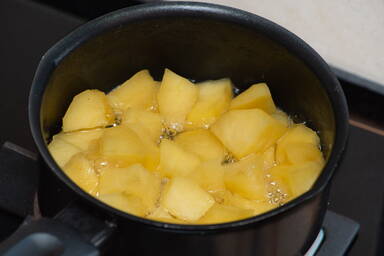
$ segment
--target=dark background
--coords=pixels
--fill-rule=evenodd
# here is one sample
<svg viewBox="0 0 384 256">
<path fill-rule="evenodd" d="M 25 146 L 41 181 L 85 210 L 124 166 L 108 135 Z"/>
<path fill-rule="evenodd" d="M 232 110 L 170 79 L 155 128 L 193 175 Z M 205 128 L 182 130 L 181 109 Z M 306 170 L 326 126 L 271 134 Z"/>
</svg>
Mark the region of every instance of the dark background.
<svg viewBox="0 0 384 256">
<path fill-rule="evenodd" d="M 94 1 L 79 1 L 71 0 L 54 2 L 46 0 L 37 1 L 27 0 L 0 0 L 0 115 L 1 119 L 0 136 L 0 143 L 11 141 L 35 152 L 34 144 L 29 130 L 27 113 L 28 109 L 28 93 L 34 73 L 40 59 L 46 50 L 59 39 L 84 22 L 90 19 L 116 9 L 140 3 L 139 1 L 129 1 L 115 0 L 106 1 L 101 4 Z M 375 93 L 364 88 L 364 84 L 356 84 L 349 82 L 341 81 L 348 100 L 351 116 L 351 131 L 349 143 L 344 159 L 336 175 L 331 192 L 329 207 L 335 212 L 346 216 L 360 223 L 361 227 L 359 234 L 348 255 L 359 256 L 384 255 L 383 245 L 384 239 L 383 229 L 384 199 L 384 113 L 384 96 Z"/>
</svg>

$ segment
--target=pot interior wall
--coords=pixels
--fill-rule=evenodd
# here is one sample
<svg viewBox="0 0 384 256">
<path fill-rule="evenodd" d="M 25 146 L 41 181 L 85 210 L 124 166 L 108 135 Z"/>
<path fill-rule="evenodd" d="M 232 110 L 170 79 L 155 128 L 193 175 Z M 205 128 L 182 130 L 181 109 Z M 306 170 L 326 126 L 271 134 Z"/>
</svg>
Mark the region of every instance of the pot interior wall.
<svg viewBox="0 0 384 256">
<path fill-rule="evenodd" d="M 73 96 L 86 89 L 96 88 L 107 92 L 127 79 L 140 69 L 148 69 L 156 79 L 161 79 L 163 68 L 168 68 L 183 76 L 197 81 L 227 77 L 231 78 L 235 85 L 242 90 L 257 82 L 267 82 L 271 89 L 274 99 L 278 106 L 299 120 L 307 122 L 310 126 L 318 131 L 322 140 L 323 151 L 328 158 L 334 139 L 335 123 L 331 104 L 319 80 L 307 66 L 284 47 L 274 42 L 256 30 L 233 24 L 208 18 L 186 17 L 163 17 L 147 19 L 137 23 L 123 24 L 89 39 L 61 60 L 52 74 L 44 95 L 41 116 L 43 133 L 48 142 L 52 135 L 60 130 L 62 118 Z"/>
</svg>

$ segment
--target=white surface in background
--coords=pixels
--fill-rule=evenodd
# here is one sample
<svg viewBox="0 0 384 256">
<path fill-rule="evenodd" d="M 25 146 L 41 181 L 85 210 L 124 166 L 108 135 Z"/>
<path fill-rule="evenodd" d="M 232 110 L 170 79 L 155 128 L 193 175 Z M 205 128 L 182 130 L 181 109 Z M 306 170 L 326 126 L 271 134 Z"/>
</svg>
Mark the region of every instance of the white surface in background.
<svg viewBox="0 0 384 256">
<path fill-rule="evenodd" d="M 248 11 L 273 21 L 293 32 L 300 37 L 310 45 L 331 65 L 375 82 L 384 86 L 384 0 L 204 0 L 208 2 L 220 4 L 234 7 Z"/>
</svg>

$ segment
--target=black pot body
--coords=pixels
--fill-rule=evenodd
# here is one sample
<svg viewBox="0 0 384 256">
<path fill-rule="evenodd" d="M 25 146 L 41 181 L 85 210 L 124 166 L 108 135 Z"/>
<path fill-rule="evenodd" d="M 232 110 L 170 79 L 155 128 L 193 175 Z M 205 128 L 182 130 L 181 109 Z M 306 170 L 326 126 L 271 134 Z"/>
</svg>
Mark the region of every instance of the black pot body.
<svg viewBox="0 0 384 256">
<path fill-rule="evenodd" d="M 42 179 L 39 195 L 40 205 L 46 215 L 52 215 L 73 199 L 78 199 L 94 208 L 98 212 L 116 217 L 119 223 L 119 230 L 111 249 L 121 254 L 142 255 L 272 255 L 295 255 L 307 251 L 319 231 L 326 209 L 330 179 L 337 165 L 345 145 L 347 134 L 347 111 L 344 96 L 337 81 L 321 58 L 305 43 L 284 29 L 260 17 L 234 9 L 205 4 L 183 3 L 163 3 L 124 9 L 100 18 L 79 28 L 50 49 L 42 59 L 35 77 L 30 98 L 30 121 L 33 135 L 46 166 Z M 160 79 L 164 68 L 169 68 L 179 74 L 197 81 L 230 77 L 238 89 L 243 90 L 257 82 L 267 82 L 277 105 L 290 114 L 298 121 L 303 121 L 319 132 L 327 165 L 311 191 L 274 211 L 246 220 L 221 225 L 197 226 L 168 225 L 138 218 L 113 209 L 94 199 L 82 191 L 66 177 L 48 153 L 46 145 L 52 135 L 60 130 L 62 117 L 73 96 L 86 89 L 96 88 L 107 92 L 143 68 L 148 68 L 155 78 Z"/>
</svg>

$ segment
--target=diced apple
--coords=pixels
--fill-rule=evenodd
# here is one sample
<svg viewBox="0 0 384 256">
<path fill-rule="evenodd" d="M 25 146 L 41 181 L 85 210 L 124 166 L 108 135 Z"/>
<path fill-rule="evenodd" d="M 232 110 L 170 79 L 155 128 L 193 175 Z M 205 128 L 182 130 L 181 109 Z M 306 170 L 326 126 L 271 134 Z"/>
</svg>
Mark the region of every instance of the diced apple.
<svg viewBox="0 0 384 256">
<path fill-rule="evenodd" d="M 129 126 L 131 130 L 135 132 L 137 136 L 141 139 L 142 144 L 145 149 L 145 154 L 143 163 L 144 167 L 152 171 L 156 171 L 158 169 L 160 158 L 160 151 L 157 142 L 153 141 L 151 137 L 147 135 L 149 134 L 142 127 L 141 125 L 137 124 L 132 124 Z"/>
<path fill-rule="evenodd" d="M 64 166 L 72 157 L 74 155 L 80 152 L 82 150 L 81 149 L 73 145 L 62 140 L 56 136 L 54 136 L 53 139 L 48 146 L 49 151 L 56 162 L 60 167 L 64 167 Z"/>
<path fill-rule="evenodd" d="M 187 131 L 180 134 L 176 136 L 174 141 L 184 149 L 189 152 L 193 153 L 200 157 L 202 161 L 217 159 L 222 161 L 226 155 L 226 151 L 224 147 L 221 143 L 209 130 L 203 129 L 196 129 L 198 130 Z"/>
<path fill-rule="evenodd" d="M 212 125 L 210 129 L 231 153 L 239 159 L 251 153 L 262 152 L 272 145 L 283 135 L 286 130 L 285 126 L 260 109 L 249 109 L 247 110 L 233 110 L 223 114 L 217 122 Z"/>
<path fill-rule="evenodd" d="M 182 220 L 189 221 L 195 221 L 202 217 L 212 206 L 214 204 L 214 200 L 210 194 L 202 189 L 200 186 L 188 179 L 180 177 L 175 177 L 168 183 L 162 197 L 161 206 L 174 216 Z"/>
<path fill-rule="evenodd" d="M 160 172 L 164 175 L 168 177 L 182 176 L 186 176 L 192 172 L 200 163 L 200 159 L 192 153 L 187 152 L 181 147 L 174 142 L 169 140 L 162 140 L 160 147 Z"/>
<path fill-rule="evenodd" d="M 68 132 L 77 130 L 94 128 L 103 127 L 113 124 L 115 118 L 111 108 L 108 102 L 104 93 L 98 90 L 85 90 L 74 97 L 65 114 L 63 118 L 63 124 L 62 128 L 64 132 Z"/>
<path fill-rule="evenodd" d="M 275 149 L 276 149 L 275 145 L 274 145 L 270 147 L 262 153 L 263 163 L 263 169 L 266 170 L 274 166 L 275 166 Z"/>
<path fill-rule="evenodd" d="M 127 127 L 123 126 L 119 126 L 115 127 L 106 129 L 100 139 L 100 153 L 105 156 L 109 160 L 115 162 L 122 167 L 128 166 L 134 163 L 145 163 L 146 159 L 146 149 L 138 135 L 133 131 Z"/>
<path fill-rule="evenodd" d="M 85 191 L 93 195 L 97 194 L 97 189 L 99 181 L 99 177 L 95 171 L 92 161 L 89 160 L 81 153 L 75 155 L 67 162 L 63 168 L 64 172 L 81 188 Z"/>
<path fill-rule="evenodd" d="M 269 170 L 268 171 L 269 175 L 268 182 L 269 180 L 268 189 L 268 201 L 274 205 L 278 206 L 287 202 L 292 198 L 293 194 L 289 184 L 287 182 L 287 178 L 286 180 L 285 177 L 281 176 L 275 174 L 279 172 L 274 169 L 279 166 L 276 166 Z M 270 171 L 271 171 L 276 175 L 271 175 Z"/>
<path fill-rule="evenodd" d="M 311 129 L 307 127 L 303 124 L 296 124 L 287 130 L 287 131 L 282 138 L 278 141 L 278 145 L 281 145 L 287 143 L 298 143 L 296 142 L 303 143 L 310 143 L 314 145 L 319 145 L 320 141 L 320 140 L 317 134 Z"/>
<path fill-rule="evenodd" d="M 323 157 L 319 148 L 319 138 L 315 132 L 309 128 L 302 124 L 296 125 L 289 129 L 283 137 L 277 142 L 276 155 L 276 160 L 279 164 L 300 163 L 307 161 L 312 161 L 323 162 Z"/>
<path fill-rule="evenodd" d="M 95 140 L 99 139 L 103 132 L 103 129 L 96 129 L 92 130 L 80 131 L 70 132 L 66 133 L 62 132 L 54 136 L 53 139 L 57 138 L 75 146 L 83 151 L 87 150 L 91 142 Z"/>
<path fill-rule="evenodd" d="M 321 172 L 323 165 L 315 162 L 306 162 L 308 163 L 293 165 L 281 165 L 271 168 L 270 171 L 272 179 L 277 179 L 288 184 L 290 191 L 292 191 L 292 196 L 295 197 L 300 195 L 308 191 L 312 186 Z"/>
<path fill-rule="evenodd" d="M 224 168 L 221 164 L 221 161 L 215 160 L 211 160 L 206 162 L 201 163 L 194 171 L 192 171 L 188 177 L 196 183 L 202 188 L 206 191 L 211 193 L 225 190 L 224 177 L 224 172 L 225 172 Z"/>
<path fill-rule="evenodd" d="M 253 215 L 253 210 L 241 209 L 241 208 L 225 205 L 221 205 L 216 203 L 212 206 L 204 216 L 197 221 L 197 224 L 211 224 L 227 222 L 234 221 L 247 218 Z"/>
<path fill-rule="evenodd" d="M 275 112 L 276 108 L 271 95 L 270 91 L 268 87 L 265 83 L 259 83 L 253 85 L 243 92 L 237 96 L 231 101 L 230 108 L 231 110 L 236 109 L 247 109 L 258 108 L 268 113 L 272 113 Z"/>
<path fill-rule="evenodd" d="M 148 137 L 154 142 L 158 143 L 160 137 L 163 132 L 163 122 L 162 118 L 160 114 L 147 111 L 139 109 L 130 108 L 123 113 L 122 118 L 121 124 L 129 127 L 132 125 L 140 125 L 145 132 Z"/>
<path fill-rule="evenodd" d="M 180 76 L 166 68 L 157 97 L 159 107 L 159 111 L 162 116 L 164 116 L 167 122 L 170 127 L 175 127 L 181 129 L 184 124 L 187 115 L 195 104 L 198 96 L 198 87 L 188 80 Z"/>
<path fill-rule="evenodd" d="M 225 165 L 225 177 L 224 177 L 226 188 L 232 192 L 232 193 L 236 193 L 246 198 L 256 200 L 264 200 L 267 195 L 267 184 L 265 179 L 265 175 L 263 169 L 263 161 L 262 157 L 258 155 L 252 154 L 247 157 L 242 159 L 238 162 L 230 164 Z"/>
<path fill-rule="evenodd" d="M 310 143 L 290 143 L 285 145 L 284 150 L 280 147 L 278 153 L 277 158 L 280 164 L 298 164 L 308 162 L 314 162 L 323 163 L 324 159 L 319 147 Z"/>
<path fill-rule="evenodd" d="M 100 194 L 121 193 L 123 192 L 128 195 L 133 195 L 141 199 L 143 204 L 146 206 L 149 211 L 155 208 L 155 205 L 160 196 L 160 192 L 161 178 L 153 173 L 145 169 L 142 165 L 138 164 L 134 164 L 129 167 L 125 168 L 108 168 L 103 171 L 100 176 L 99 192 Z"/>
<path fill-rule="evenodd" d="M 147 213 L 147 209 L 143 203 L 142 203 L 141 199 L 133 195 L 128 195 L 121 193 L 114 193 L 112 194 L 104 194 L 99 196 L 99 199 L 105 203 L 111 206 L 120 210 L 134 215 L 143 217 Z"/>
<path fill-rule="evenodd" d="M 143 70 L 138 72 L 125 82 L 121 85 L 110 92 L 107 96 L 110 103 L 115 110 L 119 112 L 123 112 L 129 108 L 137 108 L 147 110 L 151 110 L 155 108 L 156 102 L 156 97 L 159 86 L 159 82 L 154 81 L 150 74 L 148 70 Z"/>
<path fill-rule="evenodd" d="M 288 127 L 292 126 L 293 122 L 291 118 L 283 111 L 277 108 L 275 112 L 271 114 L 272 117 L 281 122 L 284 126 Z"/>
<path fill-rule="evenodd" d="M 274 204 L 270 202 L 268 201 L 270 200 L 262 200 L 264 201 L 259 201 L 255 203 L 253 210 L 254 210 L 254 215 L 258 215 L 264 213 L 280 206 L 279 204 Z"/>
<path fill-rule="evenodd" d="M 164 208 L 160 206 L 161 207 L 156 208 L 153 212 L 146 216 L 147 218 L 163 222 L 171 223 L 184 224 L 186 222 L 175 218 L 167 212 Z"/>
<path fill-rule="evenodd" d="M 278 206 L 279 205 L 269 203 L 268 200 L 250 200 L 243 197 L 237 194 L 234 194 L 228 191 L 225 192 L 227 193 L 222 193 L 221 196 L 221 200 L 223 205 L 228 205 L 234 207 L 236 207 L 242 209 L 251 210 L 253 214 L 251 215 L 255 215 L 263 213 L 272 209 Z"/>
<path fill-rule="evenodd" d="M 211 124 L 215 122 L 220 115 L 227 111 L 228 108 L 233 96 L 232 89 L 232 82 L 228 79 L 219 79 L 221 80 L 208 81 L 197 84 L 199 91 L 199 95 L 196 103 L 191 110 L 187 116 L 187 126 L 190 128 L 208 128 Z"/>
</svg>

